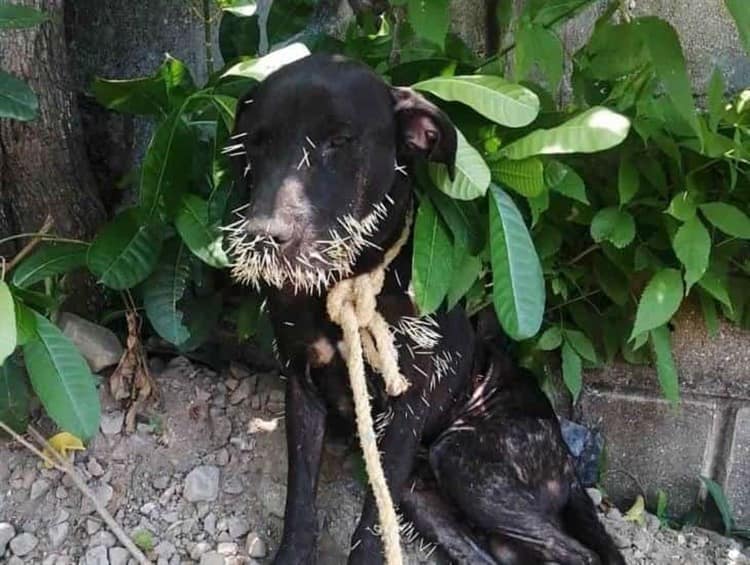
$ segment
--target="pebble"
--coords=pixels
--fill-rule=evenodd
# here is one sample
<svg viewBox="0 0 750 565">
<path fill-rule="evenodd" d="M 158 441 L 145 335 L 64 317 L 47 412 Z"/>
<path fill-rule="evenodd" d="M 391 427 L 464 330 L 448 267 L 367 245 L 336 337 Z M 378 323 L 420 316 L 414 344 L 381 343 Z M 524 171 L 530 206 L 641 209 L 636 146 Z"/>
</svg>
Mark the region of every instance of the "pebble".
<svg viewBox="0 0 750 565">
<path fill-rule="evenodd" d="M 221 553 L 211 551 L 202 555 L 200 561 L 200 565 L 225 565 L 225 558 Z"/>
<path fill-rule="evenodd" d="M 187 476 L 185 480 L 183 495 L 188 502 L 211 501 L 217 500 L 219 487 L 220 471 L 218 467 L 207 465 L 195 467 Z"/>
<path fill-rule="evenodd" d="M 10 541 L 10 548 L 14 555 L 21 556 L 27 555 L 35 549 L 38 544 L 38 539 L 33 534 L 24 532 L 18 535 Z"/>
<path fill-rule="evenodd" d="M 237 539 L 247 534 L 250 530 L 250 524 L 248 520 L 244 518 L 238 517 L 231 517 L 228 521 L 227 527 L 229 534 L 232 539 Z"/>
<path fill-rule="evenodd" d="M 261 539 L 257 533 L 252 532 L 247 535 L 245 547 L 247 554 L 252 558 L 264 558 L 267 556 L 268 550 L 266 543 Z"/>
<path fill-rule="evenodd" d="M 101 415 L 100 428 L 102 432 L 105 436 L 110 436 L 118 434 L 122 428 L 124 417 L 124 412 L 119 411 L 108 413 L 104 413 Z"/>
<path fill-rule="evenodd" d="M 38 479 L 32 484 L 30 494 L 30 499 L 35 500 L 47 493 L 50 488 L 50 482 L 44 479 Z"/>
<path fill-rule="evenodd" d="M 230 457 L 228 450 L 225 448 L 221 448 L 215 455 L 215 459 L 216 465 L 223 467 L 227 465 L 229 461 Z"/>
<path fill-rule="evenodd" d="M 139 511 L 140 513 L 145 515 L 149 515 L 157 509 L 157 504 L 154 502 L 148 502 L 146 503 L 140 507 Z"/>
<path fill-rule="evenodd" d="M 166 475 L 161 475 L 155 478 L 152 483 L 155 489 L 162 490 L 166 489 L 169 485 L 170 481 L 170 477 Z"/>
<path fill-rule="evenodd" d="M 96 458 L 93 457 L 88 460 L 87 468 L 88 472 L 94 477 L 98 477 L 102 476 L 105 472 L 103 468 Z"/>
<path fill-rule="evenodd" d="M 119 547 L 113 547 L 109 549 L 109 557 L 110 565 L 127 565 L 130 553 L 124 548 L 117 546 Z"/>
<path fill-rule="evenodd" d="M 111 565 L 108 556 L 108 549 L 103 546 L 96 546 L 88 549 L 85 554 L 83 562 L 86 565 Z"/>
<path fill-rule="evenodd" d="M 233 542 L 222 542 L 217 545 L 217 552 L 225 556 L 234 555 L 238 552 L 238 545 Z"/>
<path fill-rule="evenodd" d="M 247 399 L 250 395 L 250 381 L 247 379 L 243 379 L 240 383 L 238 387 L 231 393 L 229 400 L 232 405 L 236 405 L 241 403 Z"/>
<path fill-rule="evenodd" d="M 55 495 L 58 500 L 63 500 L 67 498 L 68 497 L 68 493 L 67 489 L 63 486 L 58 486 L 55 492 Z"/>
<path fill-rule="evenodd" d="M 70 529 L 69 523 L 66 520 L 49 528 L 48 535 L 50 542 L 50 547 L 53 549 L 60 547 L 67 537 Z"/>
<path fill-rule="evenodd" d="M 216 515 L 213 513 L 208 513 L 203 520 L 203 528 L 205 532 L 212 536 L 216 534 Z"/>
<path fill-rule="evenodd" d="M 198 542 L 193 545 L 190 549 L 190 558 L 196 561 L 200 559 L 202 555 L 210 551 L 211 547 L 207 542 Z"/>
<path fill-rule="evenodd" d="M 167 512 L 162 515 L 162 519 L 166 522 L 170 524 L 172 524 L 178 521 L 179 519 L 179 512 L 177 511 L 169 511 L 171 512 Z"/>
<path fill-rule="evenodd" d="M 171 542 L 167 541 L 161 541 L 153 550 L 156 555 L 161 558 L 168 559 L 174 555 L 177 551 L 176 547 Z"/>
<path fill-rule="evenodd" d="M 88 545 L 91 547 L 99 545 L 108 548 L 115 546 L 117 541 L 113 534 L 106 530 L 101 530 L 90 538 Z"/>
<path fill-rule="evenodd" d="M 251 373 L 248 367 L 242 364 L 235 361 L 230 362 L 229 371 L 233 378 L 239 380 L 247 379 L 250 377 Z"/>
<path fill-rule="evenodd" d="M 15 537 L 16 533 L 15 529 L 11 523 L 5 522 L 0 522 L 0 557 L 4 554 L 7 546 L 11 539 Z"/>
<path fill-rule="evenodd" d="M 13 556 L 8 560 L 7 565 L 24 565 L 24 561 L 20 558 L 16 556 Z"/>
<path fill-rule="evenodd" d="M 87 519 L 86 524 L 86 530 L 88 535 L 90 536 L 94 534 L 101 529 L 101 522 L 97 520 L 93 519 Z"/>
<path fill-rule="evenodd" d="M 98 486 L 92 489 L 97 502 L 103 506 L 106 507 L 112 498 L 114 493 L 113 488 L 109 485 L 105 483 Z M 81 511 L 82 514 L 91 514 L 95 509 L 93 504 L 88 497 L 84 497 L 82 502 Z"/>
</svg>

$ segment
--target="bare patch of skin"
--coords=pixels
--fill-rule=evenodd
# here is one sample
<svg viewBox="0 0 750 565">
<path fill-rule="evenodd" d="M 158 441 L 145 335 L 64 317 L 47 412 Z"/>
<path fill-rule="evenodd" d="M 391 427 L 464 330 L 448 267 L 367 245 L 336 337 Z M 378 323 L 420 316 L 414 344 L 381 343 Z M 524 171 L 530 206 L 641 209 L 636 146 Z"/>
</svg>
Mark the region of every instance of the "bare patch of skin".
<svg viewBox="0 0 750 565">
<path fill-rule="evenodd" d="M 333 359 L 336 351 L 330 341 L 326 337 L 322 336 L 309 345 L 307 351 L 308 361 L 311 367 L 322 367 L 329 364 Z"/>
</svg>

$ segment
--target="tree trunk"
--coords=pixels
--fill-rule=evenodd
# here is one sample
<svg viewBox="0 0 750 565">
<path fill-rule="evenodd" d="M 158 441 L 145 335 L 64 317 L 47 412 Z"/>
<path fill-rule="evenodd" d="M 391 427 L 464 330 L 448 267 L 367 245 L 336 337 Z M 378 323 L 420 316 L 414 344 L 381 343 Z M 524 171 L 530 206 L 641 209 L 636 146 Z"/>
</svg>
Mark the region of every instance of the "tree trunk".
<svg viewBox="0 0 750 565">
<path fill-rule="evenodd" d="M 26 30 L 12 30 L 0 33 L 0 67 L 27 81 L 39 98 L 39 116 L 31 122 L 0 120 L 0 238 L 18 233 L 38 231 L 48 213 L 54 220 L 53 232 L 62 236 L 89 239 L 106 216 L 87 160 L 80 117 L 68 62 L 63 14 L 64 0 L 23 0 L 24 4 L 34 6 L 46 12 L 51 19 L 40 26 Z M 21 244 L 14 242 L 13 246 L 0 246 L 0 252 L 11 257 Z"/>
</svg>

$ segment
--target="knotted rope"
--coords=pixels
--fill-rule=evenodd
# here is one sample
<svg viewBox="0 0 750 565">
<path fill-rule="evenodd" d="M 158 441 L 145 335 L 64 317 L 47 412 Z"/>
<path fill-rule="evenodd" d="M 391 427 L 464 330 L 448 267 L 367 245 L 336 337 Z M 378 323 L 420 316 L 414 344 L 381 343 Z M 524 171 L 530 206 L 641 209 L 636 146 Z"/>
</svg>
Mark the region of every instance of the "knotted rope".
<svg viewBox="0 0 750 565">
<path fill-rule="evenodd" d="M 391 565 L 402 565 L 402 560 L 398 519 L 381 464 L 367 387 L 364 357 L 372 368 L 382 375 L 388 396 L 398 396 L 409 388 L 409 383 L 399 371 L 397 350 L 387 322 L 376 309 L 377 298 L 383 287 L 386 269 L 399 253 L 408 239 L 411 222 L 411 211 L 409 211 L 403 232 L 393 246 L 385 253 L 383 262 L 370 272 L 340 281 L 328 292 L 327 309 L 330 319 L 341 327 L 343 335 L 344 353 L 354 400 L 357 428 L 366 468 L 377 506 L 385 552 L 386 564 Z"/>
</svg>

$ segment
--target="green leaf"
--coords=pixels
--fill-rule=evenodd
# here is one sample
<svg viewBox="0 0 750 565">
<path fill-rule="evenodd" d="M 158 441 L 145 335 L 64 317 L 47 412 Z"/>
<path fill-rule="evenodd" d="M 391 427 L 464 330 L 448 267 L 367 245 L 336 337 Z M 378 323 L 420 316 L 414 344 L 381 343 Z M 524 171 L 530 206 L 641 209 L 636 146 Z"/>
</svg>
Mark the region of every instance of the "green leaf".
<svg viewBox="0 0 750 565">
<path fill-rule="evenodd" d="M 452 277 L 452 264 L 453 250 L 449 232 L 437 213 L 432 203 L 428 198 L 424 198 L 420 203 L 416 218 L 414 230 L 414 245 L 412 269 L 412 280 L 414 288 L 416 302 L 421 314 L 426 315 L 435 311 L 440 305 L 448 292 Z"/>
<path fill-rule="evenodd" d="M 72 343 L 63 335 L 59 329 L 42 316 L 35 313 L 37 337 L 28 343 L 23 348 L 26 365 L 33 388 L 48 414 L 61 429 L 83 439 L 91 438 L 97 432 L 100 416 L 100 402 L 94 379 L 86 362 Z"/>
<path fill-rule="evenodd" d="M 144 214 L 139 209 L 130 209 L 121 213 L 109 224 L 102 229 L 90 247 L 87 258 L 89 269 L 98 277 L 99 282 L 112 289 L 119 290 L 130 288 L 146 279 L 157 264 L 162 245 L 163 229 L 147 222 Z"/>
<path fill-rule="evenodd" d="M 666 212 L 672 216 L 684 222 L 696 215 L 697 205 L 693 196 L 686 190 L 675 195 L 672 199 Z"/>
<path fill-rule="evenodd" d="M 595 2 L 597 0 L 533 0 L 527 4 L 531 20 L 535 23 L 547 27 L 559 22 L 563 22 L 571 18 L 577 13 L 588 5 Z"/>
<path fill-rule="evenodd" d="M 188 247 L 193 253 L 207 264 L 217 268 L 225 267 L 230 263 L 222 247 L 223 236 L 218 226 L 210 223 L 208 203 L 198 196 L 191 194 L 187 194 L 182 197 L 179 208 L 175 217 L 175 225 L 179 234 Z"/>
<path fill-rule="evenodd" d="M 702 475 L 700 478 L 717 507 L 722 518 L 725 535 L 730 535 L 733 529 L 734 523 L 732 510 L 724 492 L 721 486 L 713 480 Z"/>
<path fill-rule="evenodd" d="M 468 142 L 460 131 L 456 129 L 457 137 L 457 148 L 455 170 L 455 176 L 453 181 L 450 180 L 446 166 L 438 163 L 429 163 L 429 173 L 436 186 L 447 195 L 460 200 L 470 200 L 484 195 L 490 182 L 490 170 L 481 155 Z"/>
<path fill-rule="evenodd" d="M 616 304 L 623 307 L 627 303 L 629 296 L 629 289 L 628 278 L 623 275 L 613 264 L 603 257 L 597 256 L 594 261 L 594 274 L 599 285 L 604 293 Z"/>
<path fill-rule="evenodd" d="M 720 327 L 716 303 L 709 294 L 700 290 L 699 295 L 704 321 L 706 328 L 709 337 L 713 338 L 717 336 Z"/>
<path fill-rule="evenodd" d="M 651 344 L 654 352 L 657 373 L 661 388 L 665 398 L 674 406 L 678 405 L 680 401 L 679 386 L 677 369 L 674 362 L 670 340 L 670 333 L 669 329 L 665 324 L 650 331 Z"/>
<path fill-rule="evenodd" d="M 702 136 L 693 100 L 692 89 L 678 35 L 672 26 L 665 20 L 652 16 L 637 18 L 633 23 L 649 54 L 656 75 L 663 85 L 666 92 L 680 115 L 691 127 L 700 140 Z"/>
<path fill-rule="evenodd" d="M 66 273 L 75 269 L 85 266 L 88 248 L 88 244 L 82 243 L 45 243 L 40 246 L 37 251 L 20 263 L 13 271 L 12 282 L 17 287 L 29 287 L 49 277 Z"/>
<path fill-rule="evenodd" d="M 663 269 L 654 275 L 645 288 L 638 305 L 634 327 L 629 340 L 633 340 L 636 336 L 668 323 L 681 304 L 683 293 L 683 285 L 680 271 L 673 269 Z"/>
<path fill-rule="evenodd" d="M 516 42 L 515 55 L 515 76 L 519 81 L 533 79 L 535 75 L 531 72 L 535 64 L 546 80 L 545 86 L 552 92 L 556 90 L 563 73 L 563 46 L 560 40 L 551 30 L 539 25 L 522 25 L 518 30 L 515 37 Z"/>
<path fill-rule="evenodd" d="M 702 278 L 708 267 L 711 248 L 711 238 L 708 231 L 697 216 L 693 216 L 679 228 L 675 235 L 673 245 L 676 255 L 685 268 L 685 275 L 686 293 L 690 290 L 693 284 Z"/>
<path fill-rule="evenodd" d="M 443 49 L 450 22 L 449 9 L 450 0 L 408 0 L 408 19 L 417 36 L 437 45 Z"/>
<path fill-rule="evenodd" d="M 4 281 L 0 280 L 0 366 L 6 361 L 15 350 L 17 343 L 17 336 L 16 321 L 14 301 L 9 286 Z"/>
<path fill-rule="evenodd" d="M 561 347 L 563 340 L 561 330 L 559 326 L 551 326 L 541 335 L 537 343 L 537 347 L 541 350 L 546 351 L 551 351 Z"/>
<path fill-rule="evenodd" d="M 743 212 L 734 206 L 723 202 L 713 202 L 699 205 L 700 210 L 709 222 L 727 235 L 743 239 L 750 239 L 750 218 Z"/>
<path fill-rule="evenodd" d="M 711 131 L 716 132 L 720 121 L 725 112 L 725 103 L 724 95 L 726 88 L 722 74 L 719 68 L 715 67 L 708 86 L 707 99 L 708 97 L 709 125 Z"/>
<path fill-rule="evenodd" d="M 186 299 L 184 307 L 187 325 L 190 335 L 190 339 L 183 343 L 177 348 L 181 351 L 190 351 L 195 349 L 201 345 L 210 337 L 220 318 L 222 313 L 222 298 L 221 293 L 215 293 L 212 295 L 206 296 L 195 299 Z"/>
<path fill-rule="evenodd" d="M 260 58 L 246 60 L 236 64 L 223 73 L 222 78 L 233 76 L 237 76 L 254 79 L 258 81 L 262 81 L 268 76 L 275 71 L 290 63 L 310 55 L 310 50 L 302 43 L 294 43 L 276 50 Z"/>
<path fill-rule="evenodd" d="M 245 340 L 251 337 L 257 332 L 260 319 L 263 314 L 263 300 L 259 295 L 254 293 L 243 297 L 237 310 L 237 314 L 236 327 L 239 340 Z"/>
<path fill-rule="evenodd" d="M 571 394 L 573 399 L 573 403 L 577 402 L 579 396 L 582 388 L 582 362 L 579 356 L 568 342 L 564 342 L 562 348 L 562 364 L 563 380 Z"/>
<path fill-rule="evenodd" d="M 507 127 L 522 127 L 531 123 L 539 114 L 539 100 L 536 94 L 522 86 L 508 82 L 500 77 L 488 75 L 465 75 L 455 76 L 436 77 L 414 84 L 411 88 L 429 92 L 444 100 L 463 103 L 490 120 Z"/>
<path fill-rule="evenodd" d="M 583 179 L 570 167 L 556 160 L 550 160 L 546 167 L 544 172 L 546 185 L 551 189 L 569 198 L 587 205 L 590 205 L 586 192 L 586 188 Z"/>
<path fill-rule="evenodd" d="M 482 260 L 470 254 L 464 246 L 454 245 L 453 270 L 453 274 L 447 294 L 447 309 L 451 310 L 459 301 L 471 288 L 476 281 L 482 270 Z"/>
<path fill-rule="evenodd" d="M 750 11 L 746 0 L 725 0 L 725 3 L 734 20 L 741 40 L 746 50 L 750 55 Z"/>
<path fill-rule="evenodd" d="M 610 207 L 599 210 L 592 220 L 590 230 L 592 238 L 597 242 L 608 241 L 618 248 L 624 248 L 632 242 L 635 236 L 635 222 L 631 214 L 616 207 Z"/>
<path fill-rule="evenodd" d="M 7 359 L 0 366 L 0 420 L 18 433 L 24 433 L 28 424 L 29 414 L 29 391 L 25 374 L 21 366 L 12 357 Z"/>
<path fill-rule="evenodd" d="M 190 168 L 185 164 L 191 161 L 190 150 L 192 143 L 189 130 L 183 119 L 181 107 L 171 113 L 157 128 L 150 142 L 142 163 L 139 193 L 141 206 L 148 214 L 150 218 L 154 218 L 159 210 L 174 211 L 186 186 Z"/>
<path fill-rule="evenodd" d="M 468 249 L 471 254 L 475 255 L 479 253 L 485 244 L 485 229 L 482 225 L 482 218 L 476 202 L 459 200 L 450 197 L 440 191 L 430 191 L 431 200 L 450 229 L 456 246 Z"/>
<path fill-rule="evenodd" d="M 605 150 L 620 144 L 627 136 L 631 124 L 627 118 L 604 107 L 594 107 L 556 127 L 548 129 L 538 129 L 505 147 L 500 153 L 512 159 L 523 159 L 534 155 L 545 154 L 590 153 Z"/>
<path fill-rule="evenodd" d="M 24 82 L 5 72 L 0 69 L 0 118 L 8 118 L 23 121 L 28 121 L 33 119 L 37 116 L 38 110 L 38 100 L 35 94 Z"/>
<path fill-rule="evenodd" d="M 631 201 L 633 197 L 637 194 L 640 184 L 640 179 L 638 170 L 634 165 L 630 157 L 628 156 L 622 158 L 618 173 L 618 189 L 620 200 L 620 206 L 624 205 Z"/>
<path fill-rule="evenodd" d="M 542 161 L 536 157 L 532 157 L 527 159 L 516 161 L 505 159 L 501 159 L 490 164 L 490 169 L 494 180 L 511 188 L 520 194 L 527 197 L 535 197 L 542 193 L 546 187 L 544 177 L 544 167 Z"/>
<path fill-rule="evenodd" d="M 0 4 L 0 29 L 17 29 L 33 27 L 47 21 L 48 17 L 46 14 L 32 7 L 4 2 Z"/>
<path fill-rule="evenodd" d="M 220 0 L 219 3 L 220 8 L 224 11 L 239 17 L 250 17 L 255 15 L 257 9 L 256 0 Z"/>
<path fill-rule="evenodd" d="M 183 322 L 183 313 L 178 305 L 184 294 L 190 275 L 190 269 L 189 256 L 181 242 L 172 239 L 165 247 L 156 270 L 145 282 L 143 286 L 143 302 L 147 316 L 153 327 L 162 338 L 175 345 L 179 345 L 187 341 L 191 337 L 188 329 Z"/>
<path fill-rule="evenodd" d="M 589 339 L 583 332 L 576 330 L 564 329 L 564 335 L 565 341 L 571 345 L 571 346 L 579 356 L 593 363 L 597 363 L 598 361 L 597 355 L 593 345 Z"/>
<path fill-rule="evenodd" d="M 493 302 L 501 324 L 506 333 L 515 341 L 530 338 L 538 332 L 541 325 L 545 302 L 544 280 L 540 263 L 530 235 L 521 214 L 510 196 L 497 186 L 492 185 L 490 191 L 490 253 L 493 275 Z"/>
<path fill-rule="evenodd" d="M 727 283 L 725 279 L 712 271 L 708 271 L 704 275 L 698 282 L 698 285 L 710 295 L 717 300 L 726 306 L 731 310 L 733 307 L 729 293 Z"/>
<path fill-rule="evenodd" d="M 36 322 L 33 311 L 17 299 L 15 303 L 16 328 L 17 332 L 17 345 L 22 346 L 36 337 Z"/>
</svg>

